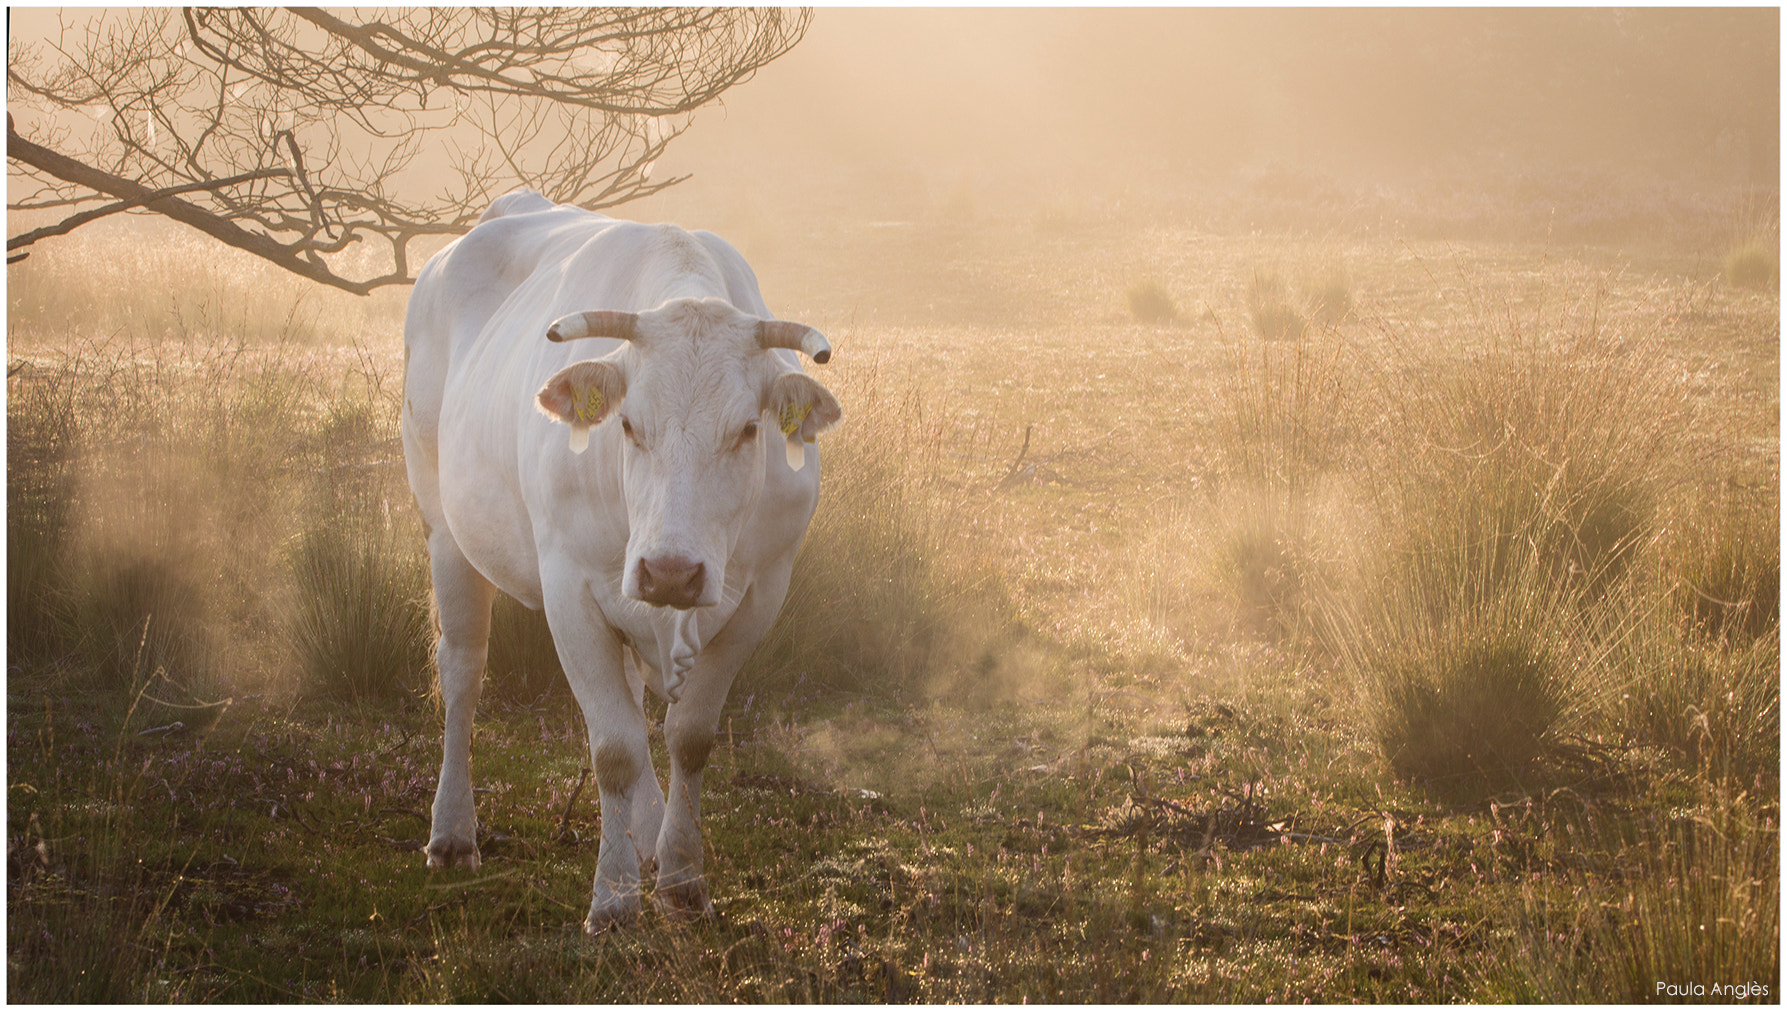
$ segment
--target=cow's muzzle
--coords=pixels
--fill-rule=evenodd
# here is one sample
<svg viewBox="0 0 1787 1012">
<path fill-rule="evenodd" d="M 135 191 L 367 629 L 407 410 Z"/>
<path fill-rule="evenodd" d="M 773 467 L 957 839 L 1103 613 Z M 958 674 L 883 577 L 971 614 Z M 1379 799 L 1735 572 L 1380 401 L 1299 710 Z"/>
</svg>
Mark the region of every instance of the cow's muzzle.
<svg viewBox="0 0 1787 1012">
<path fill-rule="evenodd" d="M 638 598 L 646 603 L 686 609 L 699 607 L 705 587 L 705 566 L 701 562 L 676 556 L 662 556 L 657 558 L 640 558 L 637 571 Z"/>
</svg>

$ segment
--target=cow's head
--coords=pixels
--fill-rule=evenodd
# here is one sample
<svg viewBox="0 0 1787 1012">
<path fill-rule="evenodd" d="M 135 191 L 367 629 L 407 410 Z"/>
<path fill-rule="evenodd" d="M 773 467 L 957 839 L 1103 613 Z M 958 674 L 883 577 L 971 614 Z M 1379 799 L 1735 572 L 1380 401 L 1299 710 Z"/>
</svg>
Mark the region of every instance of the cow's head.
<svg viewBox="0 0 1787 1012">
<path fill-rule="evenodd" d="M 678 299 L 643 313 L 602 311 L 574 314 L 554 322 L 547 336 L 555 342 L 585 337 L 619 338 L 624 345 L 602 358 L 578 362 L 555 373 L 536 395 L 542 412 L 571 426 L 571 449 L 582 454 L 592 428 L 608 422 L 618 427 L 629 532 L 622 592 L 645 603 L 685 609 L 718 604 L 724 583 L 725 568 L 744 526 L 756 510 L 768 467 L 801 469 L 814 437 L 840 420 L 842 410 L 830 392 L 773 351 L 779 349 L 801 350 L 819 364 L 830 360 L 830 346 L 819 332 L 801 324 L 757 319 L 718 299 Z"/>
</svg>

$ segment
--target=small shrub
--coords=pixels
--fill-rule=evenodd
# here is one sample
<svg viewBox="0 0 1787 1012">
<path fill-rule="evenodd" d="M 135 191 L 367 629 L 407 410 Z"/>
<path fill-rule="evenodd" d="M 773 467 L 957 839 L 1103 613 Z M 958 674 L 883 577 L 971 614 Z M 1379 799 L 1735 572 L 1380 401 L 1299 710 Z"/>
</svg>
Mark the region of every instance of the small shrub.
<svg viewBox="0 0 1787 1012">
<path fill-rule="evenodd" d="M 1246 293 L 1249 316 L 1256 334 L 1265 340 L 1293 340 L 1302 338 L 1308 331 L 1308 321 L 1291 301 L 1285 281 L 1276 271 L 1256 269 L 1249 282 Z"/>
<path fill-rule="evenodd" d="M 1150 278 L 1129 288 L 1127 299 L 1131 314 L 1142 323 L 1160 325 L 1173 324 L 1180 320 L 1180 312 L 1174 301 L 1162 286 Z"/>
<path fill-rule="evenodd" d="M 1751 240 L 1734 248 L 1727 253 L 1724 264 L 1724 279 L 1733 287 L 1756 290 L 1771 290 L 1779 286 L 1779 261 L 1774 245 L 1760 240 Z"/>
<path fill-rule="evenodd" d="M 429 670 L 430 626 L 425 601 L 424 569 L 413 550 L 406 551 L 382 524 L 352 518 L 323 524 L 301 535 L 290 559 L 295 598 L 288 621 L 288 634 L 300 666 L 305 692 L 351 702 L 386 697 L 424 685 Z"/>
</svg>

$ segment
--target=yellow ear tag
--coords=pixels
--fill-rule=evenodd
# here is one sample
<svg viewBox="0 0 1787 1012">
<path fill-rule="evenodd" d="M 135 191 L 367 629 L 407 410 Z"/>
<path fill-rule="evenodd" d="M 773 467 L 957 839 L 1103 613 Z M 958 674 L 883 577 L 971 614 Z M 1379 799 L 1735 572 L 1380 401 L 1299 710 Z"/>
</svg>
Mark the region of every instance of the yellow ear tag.
<svg viewBox="0 0 1787 1012">
<path fill-rule="evenodd" d="M 585 388 L 580 398 L 574 405 L 574 418 L 571 424 L 570 447 L 573 453 L 580 454 L 586 451 L 589 443 L 589 432 L 591 424 L 598 418 L 603 410 L 605 402 L 600 388 L 592 384 Z"/>
<path fill-rule="evenodd" d="M 803 440 L 800 434 L 800 428 L 805 419 L 811 411 L 811 404 L 790 403 L 784 405 L 779 414 L 779 426 L 786 438 L 786 458 L 791 470 L 798 471 L 804 467 L 805 459 Z"/>
<path fill-rule="evenodd" d="M 587 426 L 596 422 L 604 409 L 605 401 L 599 386 L 592 384 L 586 387 L 580 400 L 575 404 L 574 409 L 577 421 Z"/>
<path fill-rule="evenodd" d="M 784 435 L 792 438 L 810 413 L 812 408 L 810 404 L 789 402 L 782 407 L 779 416 L 779 426 Z"/>
</svg>

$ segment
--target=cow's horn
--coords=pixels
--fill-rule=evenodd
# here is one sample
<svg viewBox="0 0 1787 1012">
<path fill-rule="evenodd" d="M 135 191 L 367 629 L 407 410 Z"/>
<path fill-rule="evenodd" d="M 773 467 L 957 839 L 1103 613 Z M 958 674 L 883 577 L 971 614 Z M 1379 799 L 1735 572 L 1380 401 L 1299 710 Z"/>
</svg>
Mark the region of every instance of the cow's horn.
<svg viewBox="0 0 1787 1012">
<path fill-rule="evenodd" d="M 826 364 L 831 356 L 831 348 L 828 341 L 819 331 L 803 324 L 785 321 L 765 320 L 759 322 L 757 333 L 758 342 L 765 350 L 776 348 L 801 351 L 818 364 Z"/>
<path fill-rule="evenodd" d="M 549 327 L 547 334 L 548 339 L 555 342 L 594 337 L 615 338 L 632 341 L 636 334 L 636 313 L 602 310 L 576 313 L 560 318 Z"/>
</svg>

